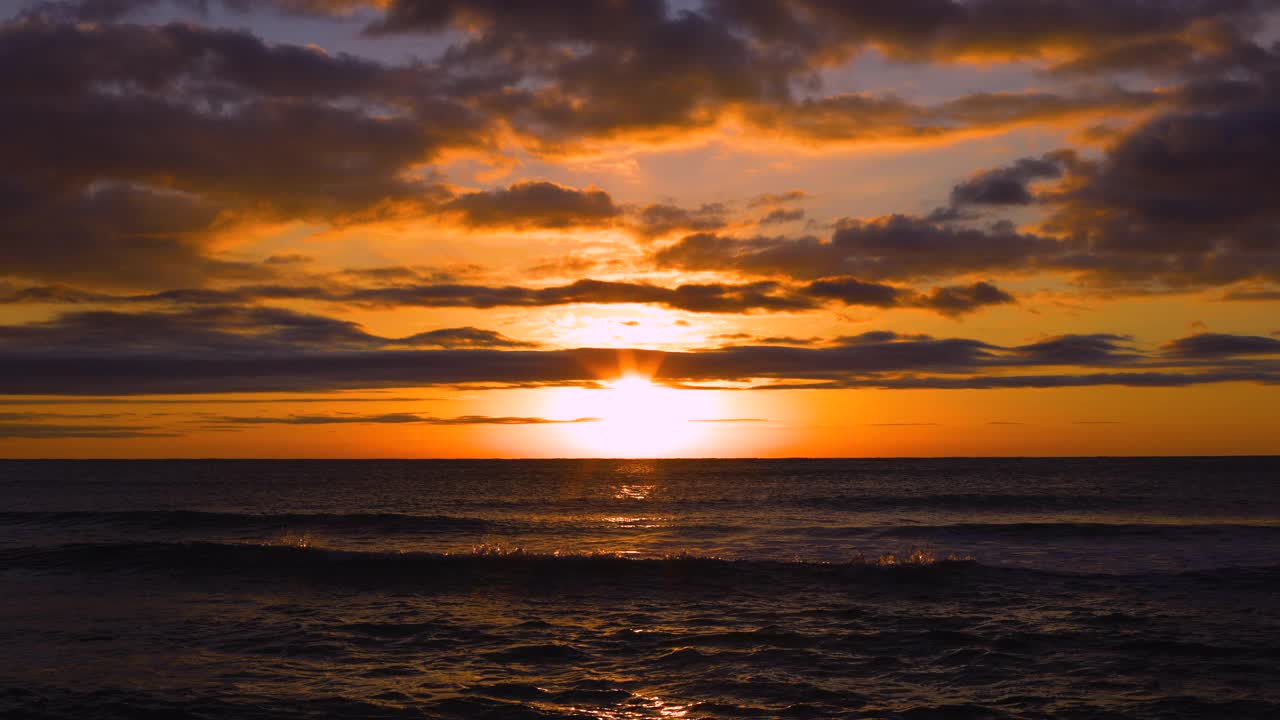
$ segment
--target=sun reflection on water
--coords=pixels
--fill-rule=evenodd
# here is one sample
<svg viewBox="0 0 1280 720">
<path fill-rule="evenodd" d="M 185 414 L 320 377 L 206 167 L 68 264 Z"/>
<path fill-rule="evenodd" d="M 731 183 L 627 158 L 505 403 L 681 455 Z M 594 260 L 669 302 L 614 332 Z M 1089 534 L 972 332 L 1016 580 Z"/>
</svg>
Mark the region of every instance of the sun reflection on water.
<svg viewBox="0 0 1280 720">
<path fill-rule="evenodd" d="M 614 496 L 616 499 L 637 500 L 644 500 L 649 499 L 654 492 L 657 486 L 652 484 L 640 485 L 642 484 L 622 484 L 616 488 Z"/>
<path fill-rule="evenodd" d="M 642 516 L 614 516 L 601 518 L 601 522 L 606 523 L 612 528 L 623 529 L 643 529 L 660 528 L 668 526 L 667 518 Z"/>
<path fill-rule="evenodd" d="M 567 710 L 602 720 L 632 720 L 657 717 L 666 718 L 683 718 L 688 716 L 688 706 L 669 703 L 657 697 L 635 697 L 629 707 L 605 708 L 572 707 Z"/>
</svg>

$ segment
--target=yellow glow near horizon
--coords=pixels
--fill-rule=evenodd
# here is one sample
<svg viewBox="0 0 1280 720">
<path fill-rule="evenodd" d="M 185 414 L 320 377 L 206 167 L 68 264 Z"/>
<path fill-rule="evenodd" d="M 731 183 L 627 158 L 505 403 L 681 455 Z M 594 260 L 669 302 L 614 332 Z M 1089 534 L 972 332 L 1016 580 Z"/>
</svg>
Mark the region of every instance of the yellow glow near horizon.
<svg viewBox="0 0 1280 720">
<path fill-rule="evenodd" d="M 567 388 L 559 390 L 552 401 L 552 412 L 559 417 L 599 417 L 597 422 L 581 423 L 563 426 L 570 442 L 584 453 L 612 457 L 654 457 L 698 454 L 698 443 L 705 437 L 706 425 L 695 421 L 712 419 L 718 408 L 714 393 L 657 386 L 641 375 L 625 375 L 602 389 Z"/>
</svg>

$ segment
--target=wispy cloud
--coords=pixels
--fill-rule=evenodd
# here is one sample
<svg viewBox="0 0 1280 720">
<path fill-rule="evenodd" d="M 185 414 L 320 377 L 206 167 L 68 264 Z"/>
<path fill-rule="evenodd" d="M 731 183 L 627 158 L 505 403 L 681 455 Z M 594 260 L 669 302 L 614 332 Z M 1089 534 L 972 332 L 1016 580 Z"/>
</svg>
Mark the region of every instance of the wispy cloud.
<svg viewBox="0 0 1280 720">
<path fill-rule="evenodd" d="M 343 414 L 268 416 L 218 416 L 199 419 L 199 423 L 215 426 L 243 426 L 277 424 L 296 425 L 369 424 L 415 424 L 448 426 L 465 425 L 524 425 L 565 424 L 598 422 L 600 418 L 586 417 L 570 419 L 552 419 L 540 417 L 525 417 L 470 415 L 451 417 L 437 417 L 411 413 L 385 413 L 373 415 Z"/>
<path fill-rule="evenodd" d="M 179 433 L 168 432 L 145 426 L 93 425 L 50 424 L 38 423 L 14 423 L 0 422 L 0 439 L 117 439 L 181 437 Z"/>
</svg>

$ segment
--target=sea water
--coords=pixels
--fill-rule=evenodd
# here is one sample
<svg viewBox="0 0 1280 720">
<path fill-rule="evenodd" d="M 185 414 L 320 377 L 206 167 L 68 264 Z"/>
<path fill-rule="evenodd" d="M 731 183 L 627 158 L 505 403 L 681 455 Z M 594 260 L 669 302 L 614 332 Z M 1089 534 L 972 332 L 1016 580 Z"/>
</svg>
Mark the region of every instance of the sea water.
<svg viewBox="0 0 1280 720">
<path fill-rule="evenodd" d="M 1280 458 L 1172 458 L 1154 459 L 350 461 L 0 461 L 0 715 L 28 718 L 1264 718 L 1280 716 Z"/>
</svg>

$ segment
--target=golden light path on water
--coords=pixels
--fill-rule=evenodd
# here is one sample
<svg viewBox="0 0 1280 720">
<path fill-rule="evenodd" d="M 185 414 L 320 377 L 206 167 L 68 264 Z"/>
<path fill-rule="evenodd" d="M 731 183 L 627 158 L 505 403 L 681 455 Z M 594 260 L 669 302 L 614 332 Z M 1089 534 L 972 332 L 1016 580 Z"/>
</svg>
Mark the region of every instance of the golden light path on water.
<svg viewBox="0 0 1280 720">
<path fill-rule="evenodd" d="M 698 454 L 699 443 L 706 438 L 707 425 L 698 421 L 715 417 L 719 408 L 715 393 L 693 390 L 683 390 L 656 385 L 641 375 L 625 375 L 600 389 L 582 388 L 560 388 L 549 401 L 548 414 L 553 417 L 572 418 L 597 418 L 594 422 L 573 423 L 562 426 L 568 440 L 578 452 L 594 456 L 638 458 Z"/>
<path fill-rule="evenodd" d="M 668 703 L 657 697 L 648 697 L 635 708 L 611 708 L 569 707 L 568 711 L 581 713 L 587 716 L 601 720 L 628 720 L 657 717 L 668 718 L 685 718 L 688 712 L 686 706 Z"/>
</svg>

